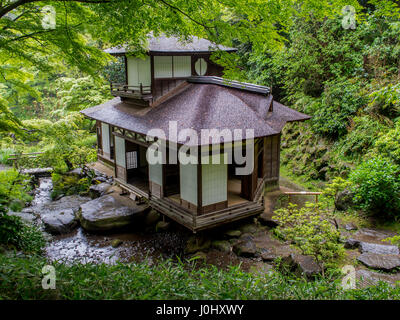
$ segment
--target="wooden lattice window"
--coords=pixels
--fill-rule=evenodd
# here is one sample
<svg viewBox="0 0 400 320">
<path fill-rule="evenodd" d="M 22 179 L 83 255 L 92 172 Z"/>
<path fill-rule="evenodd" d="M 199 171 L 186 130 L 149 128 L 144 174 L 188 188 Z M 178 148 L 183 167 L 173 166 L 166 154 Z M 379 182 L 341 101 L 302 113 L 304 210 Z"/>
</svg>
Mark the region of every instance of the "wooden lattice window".
<svg viewBox="0 0 400 320">
<path fill-rule="evenodd" d="M 138 162 L 137 151 L 126 152 L 126 161 L 127 169 L 134 169 L 138 168 Z"/>
</svg>

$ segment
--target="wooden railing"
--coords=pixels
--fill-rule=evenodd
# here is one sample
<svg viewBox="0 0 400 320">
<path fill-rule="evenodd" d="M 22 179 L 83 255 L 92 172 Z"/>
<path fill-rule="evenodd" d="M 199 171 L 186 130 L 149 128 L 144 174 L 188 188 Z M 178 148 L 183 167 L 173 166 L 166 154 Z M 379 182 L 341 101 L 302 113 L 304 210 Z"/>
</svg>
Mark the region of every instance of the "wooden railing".
<svg viewBox="0 0 400 320">
<path fill-rule="evenodd" d="M 145 86 L 141 84 L 138 86 L 124 84 L 118 83 L 110 83 L 110 85 L 111 93 L 115 96 L 121 96 L 128 97 L 130 96 L 135 97 L 139 97 L 139 98 L 147 95 L 151 95 L 151 86 Z"/>
<path fill-rule="evenodd" d="M 30 153 L 20 153 L 10 154 L 10 156 L 9 160 L 13 161 L 13 164 L 14 168 L 18 168 L 18 162 L 21 158 L 25 157 L 26 158 L 37 158 L 38 156 L 39 155 L 45 153 L 43 152 L 34 152 Z"/>
<path fill-rule="evenodd" d="M 289 202 L 291 202 L 291 196 L 300 196 L 298 195 L 306 196 L 315 195 L 315 202 L 318 203 L 318 196 L 322 194 L 322 192 L 313 192 L 303 191 L 299 191 L 297 192 L 283 192 L 283 194 L 288 195 L 289 199 Z"/>
</svg>

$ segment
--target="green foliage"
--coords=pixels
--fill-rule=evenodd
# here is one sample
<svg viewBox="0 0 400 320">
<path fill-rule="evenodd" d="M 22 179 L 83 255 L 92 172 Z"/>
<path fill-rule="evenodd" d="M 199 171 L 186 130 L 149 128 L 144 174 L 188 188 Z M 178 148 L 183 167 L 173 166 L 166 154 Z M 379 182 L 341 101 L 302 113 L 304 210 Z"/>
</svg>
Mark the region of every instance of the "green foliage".
<svg viewBox="0 0 400 320">
<path fill-rule="evenodd" d="M 9 160 L 11 154 L 14 154 L 15 150 L 11 148 L 4 148 L 0 149 L 0 164 L 10 165 L 12 163 Z"/>
<path fill-rule="evenodd" d="M 6 212 L 6 207 L 0 205 L 0 244 L 4 245 L 8 247 L 13 247 L 18 250 L 23 250 L 24 252 L 35 253 L 40 253 L 45 244 L 45 241 L 41 231 L 37 227 L 27 224 L 22 221 L 20 217 L 7 215 Z"/>
<path fill-rule="evenodd" d="M 103 81 L 96 83 L 92 77 L 86 76 L 88 77 L 76 78 L 63 77 L 57 79 L 55 85 L 57 89 L 56 96 L 57 101 L 56 108 L 51 115 L 53 116 L 58 115 L 58 118 L 65 115 L 67 111 L 79 111 L 92 106 L 98 105 L 106 101 L 110 97 L 109 90 L 109 86 Z"/>
<path fill-rule="evenodd" d="M 272 86 L 274 98 L 312 116 L 311 120 L 301 125 L 287 125 L 283 133 L 285 138 L 282 142 L 282 162 L 289 172 L 299 177 L 307 177 L 311 181 L 319 180 L 328 181 L 336 176 L 346 177 L 352 168 L 368 156 L 382 154 L 399 164 L 398 130 L 392 126 L 399 116 L 399 87 L 398 80 L 400 61 L 400 41 L 399 4 L 392 1 L 369 1 L 375 5 L 367 5 L 367 9 L 362 13 L 358 12 L 356 29 L 343 29 L 342 24 L 343 15 L 328 16 L 322 21 L 312 14 L 305 18 L 303 10 L 308 6 L 299 6 L 299 15 L 293 14 L 293 22 L 283 34 L 286 40 L 284 46 L 273 48 L 265 47 L 264 52 L 256 52 L 248 41 L 239 46 L 242 62 L 247 68 L 247 75 L 257 83 Z"/>
<path fill-rule="evenodd" d="M 29 176 L 21 175 L 17 170 L 13 169 L 12 170 L 0 171 L 0 205 L 4 205 L 8 206 L 14 201 L 22 201 L 23 203 L 28 202 L 32 200 L 31 196 L 28 195 L 28 191 L 31 189 L 30 184 Z"/>
<path fill-rule="evenodd" d="M 396 121 L 395 127 L 385 132 L 379 133 L 376 140 L 373 148 L 370 153 L 373 155 L 381 155 L 389 159 L 390 159 L 398 165 L 400 165 L 400 121 Z"/>
<path fill-rule="evenodd" d="M 333 203 L 337 196 L 339 192 L 341 192 L 350 186 L 351 184 L 349 181 L 344 179 L 340 177 L 335 177 L 331 182 L 327 183 L 324 189 L 323 190 L 320 201 L 323 206 L 326 207 L 330 207 Z"/>
<path fill-rule="evenodd" d="M 90 177 L 81 178 L 76 175 L 63 174 L 57 173 L 53 173 L 52 176 L 53 186 L 53 190 L 50 196 L 54 199 L 61 195 L 68 195 L 79 194 L 84 195 L 88 193 L 92 180 Z"/>
<path fill-rule="evenodd" d="M 32 147 L 36 151 L 40 151 L 45 153 L 34 159 L 22 158 L 20 162 L 20 166 L 25 167 L 52 167 L 60 171 L 66 171 L 96 160 L 96 135 L 89 132 L 91 121 L 84 119 L 82 115 L 76 112 L 71 112 L 66 116 L 55 122 L 40 119 L 23 121 L 24 125 L 33 133 L 27 137 L 21 147 L 21 151 L 28 152 L 33 152 Z"/>
<path fill-rule="evenodd" d="M 329 212 L 321 209 L 320 205 L 316 204 L 308 203 L 303 207 L 299 208 L 295 205 L 290 203 L 287 208 L 281 208 L 275 211 L 274 218 L 279 222 L 279 226 L 274 231 L 279 236 L 295 244 L 301 250 L 303 254 L 313 256 L 318 264 L 323 268 L 327 265 L 330 265 L 343 256 L 344 251 L 343 246 L 339 241 L 340 234 L 329 221 Z"/>
<path fill-rule="evenodd" d="M 383 87 L 378 90 L 371 93 L 370 96 L 371 101 L 370 102 L 371 110 L 387 116 L 391 118 L 395 118 L 400 116 L 400 84 L 390 84 Z"/>
<path fill-rule="evenodd" d="M 369 115 L 365 115 L 363 116 L 355 116 L 350 120 L 350 124 L 348 128 L 348 133 L 345 138 L 339 141 L 336 146 L 339 152 L 345 156 L 353 160 L 358 160 L 361 156 L 365 155 L 366 151 L 371 149 L 374 145 L 379 135 L 384 136 L 388 129 L 387 124 L 381 121 L 374 119 Z"/>
<path fill-rule="evenodd" d="M 345 79 L 340 79 L 333 81 L 325 82 L 325 88 L 322 94 L 320 103 L 314 103 L 304 111 L 313 114 L 312 122 L 314 131 L 322 134 L 328 137 L 333 138 L 342 136 L 346 134 L 349 123 L 350 117 L 356 113 L 367 101 L 360 93 L 362 86 L 360 79 L 349 80 Z"/>
<path fill-rule="evenodd" d="M 352 299 L 365 300 L 400 299 L 400 289 L 384 283 L 365 289 L 342 290 L 340 286 L 342 275 L 336 274 L 310 281 L 280 274 L 276 272 L 272 274 L 254 275 L 243 271 L 237 267 L 231 267 L 228 271 L 219 270 L 215 267 L 192 268 L 182 263 L 174 263 L 170 261 L 161 261 L 156 264 L 143 263 L 106 265 L 102 264 L 77 264 L 69 265 L 53 263 L 57 277 L 55 290 L 44 290 L 41 285 L 42 277 L 41 271 L 43 266 L 49 264 L 45 259 L 35 256 L 26 259 L 17 257 L 0 255 L 0 273 L 2 277 L 0 284 L 0 298 L 5 299 L 65 299 L 69 300 L 116 299 L 158 300 L 183 299 L 226 300 L 224 299 L 246 300 L 250 299 L 273 300 L 325 299 L 334 300 L 341 299 L 345 300 Z"/>
<path fill-rule="evenodd" d="M 358 166 L 355 170 L 351 172 L 349 179 L 352 184 L 352 190 L 354 194 L 354 201 L 363 209 L 374 214 L 382 216 L 386 218 L 393 217 L 398 217 L 400 213 L 400 167 L 395 165 L 389 160 L 382 157 L 377 157 L 365 161 Z"/>
</svg>

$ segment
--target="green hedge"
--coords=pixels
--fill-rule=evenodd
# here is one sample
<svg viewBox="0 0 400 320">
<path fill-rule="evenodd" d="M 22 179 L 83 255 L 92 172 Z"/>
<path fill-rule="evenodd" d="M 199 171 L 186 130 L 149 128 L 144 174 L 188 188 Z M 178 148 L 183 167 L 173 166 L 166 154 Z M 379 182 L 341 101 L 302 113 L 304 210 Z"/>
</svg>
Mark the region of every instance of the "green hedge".
<svg viewBox="0 0 400 320">
<path fill-rule="evenodd" d="M 61 264 L 54 264 L 56 272 L 56 290 L 45 290 L 41 288 L 42 278 L 42 268 L 47 262 L 42 258 L 37 257 L 19 258 L 0 255 L 0 299 L 245 299 L 396 299 L 400 299 L 400 290 L 383 283 L 376 287 L 344 291 L 339 287 L 340 279 L 331 278 L 319 279 L 312 282 L 283 275 L 276 273 L 272 275 L 258 276 L 243 272 L 237 267 L 232 267 L 226 271 L 219 270 L 215 267 L 192 268 L 185 264 L 166 261 L 151 265 L 145 263 L 108 265 L 76 264 L 69 266 Z"/>
</svg>

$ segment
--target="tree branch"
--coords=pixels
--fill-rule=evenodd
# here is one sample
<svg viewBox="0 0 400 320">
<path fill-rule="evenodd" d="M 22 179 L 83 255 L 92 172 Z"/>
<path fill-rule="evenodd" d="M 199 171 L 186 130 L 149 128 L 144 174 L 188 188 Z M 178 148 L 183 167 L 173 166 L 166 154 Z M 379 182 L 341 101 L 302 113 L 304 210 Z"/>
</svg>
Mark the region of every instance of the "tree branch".
<svg viewBox="0 0 400 320">
<path fill-rule="evenodd" d="M 215 28 L 212 26 L 208 26 L 203 23 L 200 22 L 191 17 L 185 12 L 178 8 L 170 4 L 164 0 L 158 0 L 160 1 L 167 6 L 176 11 L 177 11 L 188 18 L 189 19 L 195 23 L 205 28 L 206 29 Z"/>
<path fill-rule="evenodd" d="M 19 7 L 26 4 L 35 2 L 39 2 L 42 0 L 18 0 L 6 6 L 0 8 L 0 18 L 4 17 L 6 14 Z M 68 2 L 76 2 L 92 4 L 110 3 L 113 0 L 52 0 L 59 2 L 59 1 Z"/>
</svg>

